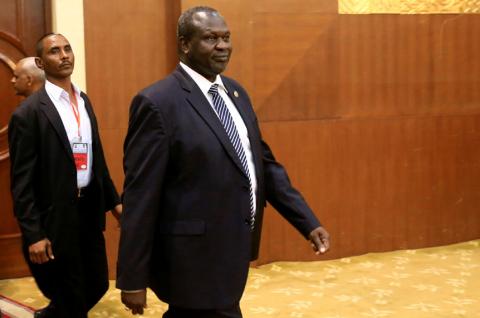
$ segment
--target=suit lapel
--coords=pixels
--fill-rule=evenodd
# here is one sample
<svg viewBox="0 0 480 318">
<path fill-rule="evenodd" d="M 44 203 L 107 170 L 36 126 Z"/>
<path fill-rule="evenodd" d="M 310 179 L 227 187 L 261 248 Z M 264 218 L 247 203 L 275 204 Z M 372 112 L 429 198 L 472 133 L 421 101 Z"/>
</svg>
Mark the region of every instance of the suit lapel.
<svg viewBox="0 0 480 318">
<path fill-rule="evenodd" d="M 92 141 L 92 150 L 93 154 L 99 153 L 97 148 L 100 144 L 100 139 L 97 124 L 96 118 L 94 114 L 93 108 L 87 95 L 82 92 L 81 91 L 81 96 L 84 101 L 85 108 L 87 112 L 90 121 Z M 95 176 L 95 170 L 98 165 L 98 156 L 93 155 L 93 159 L 92 166 L 92 170 Z"/>
<path fill-rule="evenodd" d="M 245 177 L 247 177 L 239 158 L 222 124 L 208 101 L 199 88 L 186 72 L 179 65 L 173 75 L 179 80 L 180 84 L 185 91 L 188 92 L 186 98 L 189 103 L 197 112 L 210 128 L 218 139 L 229 156 L 240 170 Z"/>
<path fill-rule="evenodd" d="M 85 108 L 89 117 L 91 129 L 92 141 L 92 146 L 95 151 L 95 148 L 99 141 L 98 129 L 96 119 L 94 113 L 93 108 L 88 97 L 82 91 L 81 96 L 84 101 Z"/>
<path fill-rule="evenodd" d="M 41 109 L 45 114 L 48 119 L 54 128 L 62 144 L 64 149 L 67 153 L 69 158 L 74 162 L 72 150 L 68 138 L 67 134 L 60 116 L 54 105 L 50 99 L 50 98 L 46 92 L 45 87 L 42 87 L 39 93 L 39 99 L 41 104 Z"/>
</svg>

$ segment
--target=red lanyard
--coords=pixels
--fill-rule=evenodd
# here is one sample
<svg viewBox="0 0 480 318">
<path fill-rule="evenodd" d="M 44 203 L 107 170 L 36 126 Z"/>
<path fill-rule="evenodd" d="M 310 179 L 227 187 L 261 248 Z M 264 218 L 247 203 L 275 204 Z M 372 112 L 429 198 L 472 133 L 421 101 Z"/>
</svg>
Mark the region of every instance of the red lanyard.
<svg viewBox="0 0 480 318">
<path fill-rule="evenodd" d="M 73 98 L 75 103 L 72 103 L 69 98 L 69 102 L 72 108 L 75 118 L 77 122 L 78 130 L 78 137 L 81 138 L 80 125 L 80 114 L 76 97 L 75 91 L 72 86 L 72 88 Z"/>
</svg>

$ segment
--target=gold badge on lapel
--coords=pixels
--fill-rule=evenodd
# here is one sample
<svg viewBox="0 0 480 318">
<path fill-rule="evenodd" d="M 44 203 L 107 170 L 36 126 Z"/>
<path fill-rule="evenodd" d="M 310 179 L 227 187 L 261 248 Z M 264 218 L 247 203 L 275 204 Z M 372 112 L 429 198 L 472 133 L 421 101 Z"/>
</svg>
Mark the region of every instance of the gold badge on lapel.
<svg viewBox="0 0 480 318">
<path fill-rule="evenodd" d="M 233 94 L 237 99 L 239 97 L 239 93 L 235 90 L 233 93 Z"/>
</svg>

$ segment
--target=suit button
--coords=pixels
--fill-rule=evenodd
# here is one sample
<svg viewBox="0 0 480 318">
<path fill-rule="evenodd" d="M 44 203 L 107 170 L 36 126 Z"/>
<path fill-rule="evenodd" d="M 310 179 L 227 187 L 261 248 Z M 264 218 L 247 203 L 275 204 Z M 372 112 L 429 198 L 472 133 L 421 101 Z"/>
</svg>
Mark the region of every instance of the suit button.
<svg viewBox="0 0 480 318">
<path fill-rule="evenodd" d="M 251 224 L 251 221 L 250 220 L 246 218 L 245 220 L 244 218 L 244 223 L 248 226 L 252 225 Z"/>
</svg>

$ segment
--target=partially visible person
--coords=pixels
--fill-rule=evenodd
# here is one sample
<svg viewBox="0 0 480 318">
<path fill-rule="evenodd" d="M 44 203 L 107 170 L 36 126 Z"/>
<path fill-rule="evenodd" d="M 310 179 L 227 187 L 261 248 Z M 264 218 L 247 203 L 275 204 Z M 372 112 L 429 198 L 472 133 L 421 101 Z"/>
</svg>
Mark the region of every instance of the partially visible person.
<svg viewBox="0 0 480 318">
<path fill-rule="evenodd" d="M 37 67 L 35 61 L 35 57 L 27 57 L 20 60 L 16 65 L 11 82 L 17 95 L 27 97 L 38 90 L 44 85 L 45 81 L 45 76 L 44 71 Z"/>
<path fill-rule="evenodd" d="M 22 233 L 24 254 L 37 284 L 50 303 L 47 307 L 34 313 L 34 318 L 87 318 L 88 311 L 98 302 L 108 289 L 108 270 L 105 243 L 103 232 L 105 225 L 105 211 L 111 210 L 118 220 L 122 208 L 118 194 L 110 177 L 104 156 L 97 123 L 90 100 L 71 80 L 74 64 L 74 53 L 67 39 L 61 34 L 46 34 L 37 44 L 36 65 L 46 73 L 46 84 L 22 102 L 12 115 L 8 131 L 11 165 L 11 188 L 14 205 L 14 211 Z"/>
</svg>

